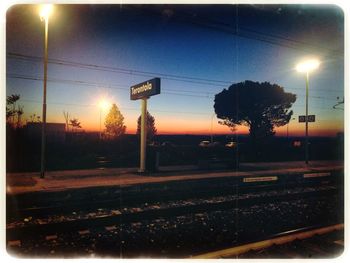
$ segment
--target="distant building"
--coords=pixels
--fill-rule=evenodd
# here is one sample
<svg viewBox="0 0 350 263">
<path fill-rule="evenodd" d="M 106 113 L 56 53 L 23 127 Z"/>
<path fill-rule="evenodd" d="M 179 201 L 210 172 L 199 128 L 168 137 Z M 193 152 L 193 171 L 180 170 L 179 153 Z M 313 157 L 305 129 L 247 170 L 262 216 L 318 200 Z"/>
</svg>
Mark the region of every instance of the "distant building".
<svg viewBox="0 0 350 263">
<path fill-rule="evenodd" d="M 67 126 L 63 123 L 46 123 L 46 137 L 48 142 L 64 142 L 66 137 L 65 126 Z M 27 135 L 31 138 L 36 138 L 41 136 L 42 130 L 42 123 L 36 122 L 28 122 L 26 125 Z"/>
</svg>

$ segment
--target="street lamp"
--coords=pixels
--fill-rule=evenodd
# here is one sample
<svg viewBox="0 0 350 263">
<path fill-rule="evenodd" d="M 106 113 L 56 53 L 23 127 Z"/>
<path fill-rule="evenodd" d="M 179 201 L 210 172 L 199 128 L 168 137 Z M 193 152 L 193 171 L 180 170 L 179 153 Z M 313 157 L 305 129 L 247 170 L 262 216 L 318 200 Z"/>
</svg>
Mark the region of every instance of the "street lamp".
<svg viewBox="0 0 350 263">
<path fill-rule="evenodd" d="M 100 124 L 99 135 L 100 141 L 102 136 L 101 132 L 102 133 L 101 127 L 102 123 L 101 125 L 102 121 L 102 111 L 107 110 L 109 106 L 109 104 L 106 100 L 102 99 L 101 99 L 98 104 L 100 109 Z"/>
<path fill-rule="evenodd" d="M 319 60 L 315 59 L 310 59 L 303 62 L 299 63 L 296 67 L 297 72 L 306 73 L 306 105 L 305 124 L 305 163 L 308 164 L 309 162 L 309 149 L 308 130 L 308 103 L 309 83 L 309 73 L 314 70 L 318 68 L 320 64 Z"/>
<path fill-rule="evenodd" d="M 41 172 L 40 177 L 44 179 L 45 173 L 45 157 L 46 135 L 46 100 L 47 78 L 47 73 L 48 51 L 48 29 L 49 17 L 53 10 L 53 5 L 49 4 L 45 4 L 40 7 L 40 11 L 39 14 L 41 21 L 44 21 L 45 25 L 44 49 L 44 72 L 43 93 L 43 105 L 42 114 L 43 118 L 42 123 L 42 133 L 41 154 Z"/>
<path fill-rule="evenodd" d="M 211 143 L 213 143 L 213 120 L 216 115 L 216 113 L 213 113 L 211 119 Z"/>
</svg>

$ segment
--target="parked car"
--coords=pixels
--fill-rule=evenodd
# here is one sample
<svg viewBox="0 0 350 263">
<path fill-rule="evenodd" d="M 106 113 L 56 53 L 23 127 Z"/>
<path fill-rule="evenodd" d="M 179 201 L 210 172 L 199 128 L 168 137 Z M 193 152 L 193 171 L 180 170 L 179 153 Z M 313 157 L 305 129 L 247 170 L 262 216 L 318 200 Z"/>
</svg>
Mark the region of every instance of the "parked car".
<svg viewBox="0 0 350 263">
<path fill-rule="evenodd" d="M 201 141 L 199 145 L 201 147 L 217 147 L 221 145 L 221 143 L 219 142 Z"/>
<path fill-rule="evenodd" d="M 236 147 L 236 142 L 230 141 L 232 142 L 230 142 L 224 145 L 227 147 L 233 148 Z"/>
<path fill-rule="evenodd" d="M 210 145 L 210 141 L 201 141 L 199 144 L 200 147 L 209 147 Z"/>
</svg>

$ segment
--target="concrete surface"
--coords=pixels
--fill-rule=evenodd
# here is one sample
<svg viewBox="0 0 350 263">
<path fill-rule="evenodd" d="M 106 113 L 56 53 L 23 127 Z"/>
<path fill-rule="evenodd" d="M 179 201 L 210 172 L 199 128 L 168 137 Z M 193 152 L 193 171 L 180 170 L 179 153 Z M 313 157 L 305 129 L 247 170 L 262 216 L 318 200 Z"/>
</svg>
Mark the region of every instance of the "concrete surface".
<svg viewBox="0 0 350 263">
<path fill-rule="evenodd" d="M 260 163 L 241 163 L 239 169 L 232 170 L 202 171 L 195 166 L 180 166 L 160 167 L 160 172 L 149 174 L 137 174 L 137 168 L 115 168 L 97 169 L 75 170 L 51 171 L 46 172 L 45 178 L 40 178 L 39 172 L 25 173 L 6 173 L 6 194 L 16 194 L 28 192 L 45 191 L 62 191 L 67 189 L 93 187 L 100 186 L 120 186 L 150 183 L 156 183 L 183 180 L 189 180 L 219 177 L 242 176 L 255 176 L 285 174 L 295 174 L 336 170 L 340 170 L 344 169 L 344 163 L 341 161 L 311 161 L 307 167 L 304 162 L 300 161 L 296 162 Z"/>
</svg>

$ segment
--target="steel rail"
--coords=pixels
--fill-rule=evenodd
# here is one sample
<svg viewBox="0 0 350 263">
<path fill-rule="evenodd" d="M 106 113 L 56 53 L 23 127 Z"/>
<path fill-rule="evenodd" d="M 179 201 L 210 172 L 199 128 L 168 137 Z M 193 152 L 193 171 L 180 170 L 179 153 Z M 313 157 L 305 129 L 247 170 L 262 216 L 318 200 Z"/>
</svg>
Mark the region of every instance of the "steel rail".
<svg viewBox="0 0 350 263">
<path fill-rule="evenodd" d="M 122 223 L 136 222 L 142 220 L 159 218 L 160 217 L 168 217 L 212 211 L 217 211 L 235 208 L 240 208 L 265 203 L 271 202 L 309 198 L 316 198 L 320 195 L 321 196 L 339 194 L 338 189 L 332 189 L 328 190 L 323 190 L 315 192 L 297 193 L 292 194 L 288 193 L 279 196 L 257 197 L 252 198 L 226 201 L 215 203 L 204 203 L 191 205 L 145 210 L 137 212 L 122 213 L 117 215 L 108 215 L 100 217 L 79 219 L 52 223 L 40 224 L 36 224 L 6 229 L 6 240 L 14 240 L 41 235 L 62 233 L 76 231 L 88 228 L 94 228 L 102 226 L 109 226 Z"/>
<path fill-rule="evenodd" d="M 332 225 L 317 225 L 299 228 L 292 230 L 286 231 L 269 236 L 259 240 L 243 244 L 229 248 L 211 252 L 191 257 L 193 259 L 207 259 L 230 258 L 235 257 L 242 254 L 252 250 L 256 251 L 264 249 L 270 247 L 274 245 L 280 245 L 294 241 L 298 239 L 300 240 L 309 238 L 317 234 L 325 234 L 333 231 L 340 230 L 344 230 L 344 223 Z"/>
</svg>

